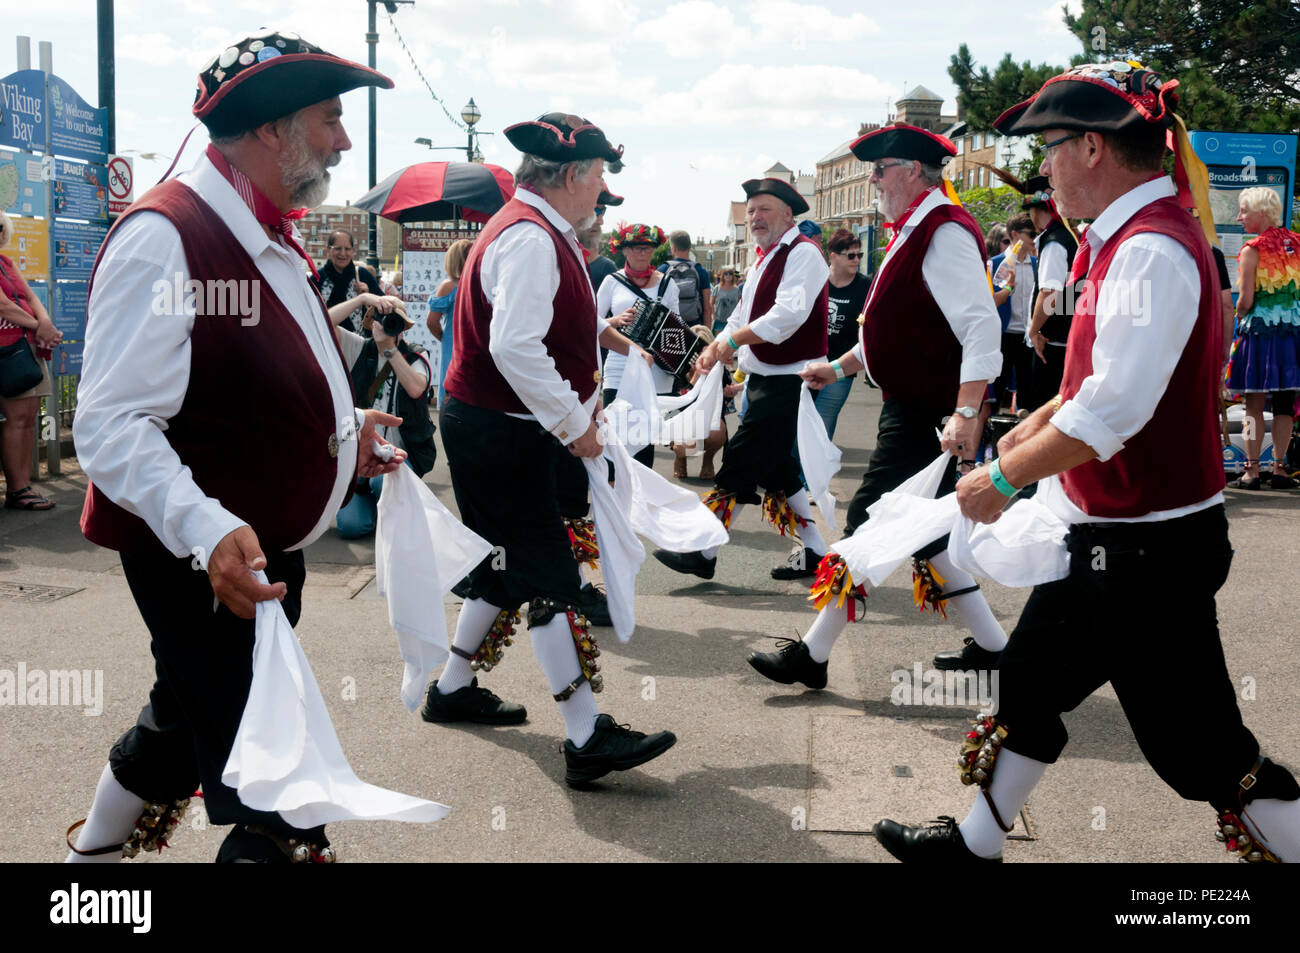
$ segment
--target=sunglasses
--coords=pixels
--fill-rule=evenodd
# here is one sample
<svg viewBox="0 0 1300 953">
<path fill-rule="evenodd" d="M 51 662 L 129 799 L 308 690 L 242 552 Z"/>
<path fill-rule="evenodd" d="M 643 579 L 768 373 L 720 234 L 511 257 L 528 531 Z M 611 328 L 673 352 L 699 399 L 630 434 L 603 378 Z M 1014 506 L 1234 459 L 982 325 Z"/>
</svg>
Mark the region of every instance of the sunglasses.
<svg viewBox="0 0 1300 953">
<path fill-rule="evenodd" d="M 860 260 L 864 255 L 860 252 L 852 252 L 838 253 L 842 256 L 850 260 Z"/>
</svg>

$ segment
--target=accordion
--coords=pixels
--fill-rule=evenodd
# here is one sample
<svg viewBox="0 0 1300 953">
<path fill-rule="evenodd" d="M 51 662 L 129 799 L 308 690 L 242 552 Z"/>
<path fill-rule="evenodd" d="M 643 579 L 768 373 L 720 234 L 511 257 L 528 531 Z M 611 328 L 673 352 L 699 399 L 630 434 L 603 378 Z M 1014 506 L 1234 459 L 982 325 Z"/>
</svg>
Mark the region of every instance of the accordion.
<svg viewBox="0 0 1300 953">
<path fill-rule="evenodd" d="M 633 307 L 633 321 L 626 329 L 626 336 L 650 354 L 657 365 L 675 377 L 684 381 L 688 378 L 694 361 L 704 348 L 704 343 L 684 320 L 659 301 L 638 300 Z"/>
</svg>

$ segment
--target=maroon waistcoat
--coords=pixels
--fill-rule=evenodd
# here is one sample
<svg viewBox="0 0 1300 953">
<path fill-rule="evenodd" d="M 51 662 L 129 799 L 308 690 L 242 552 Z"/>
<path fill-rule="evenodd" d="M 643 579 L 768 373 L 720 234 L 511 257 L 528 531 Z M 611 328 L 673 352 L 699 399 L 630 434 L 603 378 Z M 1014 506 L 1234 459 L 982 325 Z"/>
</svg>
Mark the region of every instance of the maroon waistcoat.
<svg viewBox="0 0 1300 953">
<path fill-rule="evenodd" d="M 960 388 L 962 346 L 923 279 L 922 264 L 935 230 L 947 222 L 957 222 L 968 229 L 984 261 L 984 242 L 977 222 L 964 208 L 951 204 L 942 204 L 932 209 L 912 230 L 886 265 L 877 273 L 869 293 L 860 334 L 872 379 L 880 386 L 886 398 L 897 397 L 939 410 L 952 410 Z"/>
<path fill-rule="evenodd" d="M 238 313 L 197 313 L 190 339 L 190 378 L 181 409 L 168 421 L 164 435 L 201 490 L 251 527 L 264 550 L 282 551 L 302 540 L 313 529 L 329 502 L 337 471 L 334 405 L 328 381 L 299 325 L 217 213 L 191 189 L 174 178 L 150 190 L 118 219 L 101 248 L 100 259 L 117 229 L 134 214 L 146 210 L 163 214 L 179 232 L 191 280 L 201 281 L 260 281 L 260 314 L 256 325 L 243 325 Z M 94 543 L 118 551 L 162 550 L 161 543 L 143 520 L 117 505 L 92 484 L 88 488 L 81 519 L 82 533 Z M 143 322 L 176 320 L 180 317 L 144 313 L 100 318 Z M 270 459 L 290 461 L 273 465 L 277 474 L 269 481 L 257 462 Z M 319 320 L 328 322 L 322 302 Z"/>
<path fill-rule="evenodd" d="M 1060 394 L 1065 401 L 1073 397 L 1092 370 L 1092 351 L 1096 336 L 1096 289 L 1103 283 L 1117 249 L 1128 237 L 1149 231 L 1170 236 L 1190 252 L 1198 270 L 1201 290 L 1196 323 L 1152 418 L 1109 461 L 1088 461 L 1061 474 L 1061 482 L 1069 498 L 1089 515 L 1123 519 L 1191 505 L 1208 499 L 1224 488 L 1219 421 L 1219 373 L 1222 348 L 1222 325 L 1219 319 L 1217 270 L 1200 225 L 1170 196 L 1145 206 L 1131 218 L 1093 255 L 1083 294 L 1076 298 Z M 1136 292 L 1150 306 L 1148 289 L 1138 288 Z"/>
<path fill-rule="evenodd" d="M 594 392 L 597 385 L 596 310 L 586 269 L 573 252 L 571 241 L 554 227 L 539 210 L 517 199 L 513 199 L 492 216 L 470 249 L 463 271 L 453 311 L 454 331 L 453 353 L 443 388 L 456 399 L 473 406 L 510 413 L 531 413 L 500 373 L 489 351 L 489 326 L 494 312 L 489 292 L 482 287 L 480 272 L 483 253 L 506 229 L 522 222 L 533 222 L 543 227 L 554 243 L 560 282 L 552 301 L 552 321 L 542 341 L 557 370 L 584 403 Z"/>
<path fill-rule="evenodd" d="M 788 338 L 779 344 L 767 342 L 751 345 L 750 350 L 758 360 L 774 365 L 784 365 L 826 357 L 828 344 L 828 284 L 824 284 L 803 324 Z M 812 244 L 821 255 L 821 245 L 807 236 L 799 235 L 796 239 L 772 251 L 757 285 L 750 310 L 750 322 L 763 316 L 774 305 L 788 258 L 793 248 L 800 243 Z"/>
</svg>

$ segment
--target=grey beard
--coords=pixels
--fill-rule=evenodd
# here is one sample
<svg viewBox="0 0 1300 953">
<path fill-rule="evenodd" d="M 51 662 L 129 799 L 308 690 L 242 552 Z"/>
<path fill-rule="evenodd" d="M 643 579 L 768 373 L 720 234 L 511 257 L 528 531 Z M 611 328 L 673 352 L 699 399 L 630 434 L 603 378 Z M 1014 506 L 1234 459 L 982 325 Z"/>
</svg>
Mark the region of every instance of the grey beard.
<svg viewBox="0 0 1300 953">
<path fill-rule="evenodd" d="M 312 177 L 292 188 L 290 199 L 291 205 L 295 207 L 315 208 L 324 202 L 329 193 L 330 179 L 330 172 L 323 171 L 318 175 Z"/>
<path fill-rule="evenodd" d="M 581 236 L 590 231 L 594 227 L 596 216 L 592 213 L 582 218 L 574 227 L 577 234 Z"/>
<path fill-rule="evenodd" d="M 330 174 L 327 169 L 336 165 L 341 161 L 341 153 L 335 153 L 322 164 L 316 162 L 302 143 L 296 143 L 293 152 L 281 160 L 282 183 L 290 193 L 290 203 L 295 207 L 314 208 L 323 203 L 329 192 Z"/>
</svg>

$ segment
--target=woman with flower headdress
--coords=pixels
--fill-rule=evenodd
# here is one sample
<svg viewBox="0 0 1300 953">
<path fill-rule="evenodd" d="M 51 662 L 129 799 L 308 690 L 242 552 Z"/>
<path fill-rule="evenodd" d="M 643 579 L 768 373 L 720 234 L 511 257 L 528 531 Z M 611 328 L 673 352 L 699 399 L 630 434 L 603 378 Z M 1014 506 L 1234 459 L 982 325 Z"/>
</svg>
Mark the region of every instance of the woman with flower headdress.
<svg viewBox="0 0 1300 953">
<path fill-rule="evenodd" d="M 1273 471 L 1269 482 L 1273 489 L 1293 489 L 1298 483 L 1283 472 L 1281 462 L 1292 437 L 1296 392 L 1300 387 L 1300 235 L 1281 227 L 1282 203 L 1276 192 L 1264 186 L 1241 191 L 1238 222 L 1257 237 L 1246 242 L 1239 255 L 1239 294 L 1236 308 L 1237 334 L 1233 344 L 1227 374 L 1228 390 L 1244 394 L 1247 417 L 1254 423 L 1247 444 L 1248 458 L 1243 476 L 1232 485 L 1242 489 L 1261 488 L 1259 452 L 1262 443 L 1264 402 L 1271 392 L 1273 399 Z"/>
<path fill-rule="evenodd" d="M 611 251 L 623 253 L 625 261 L 623 269 L 605 278 L 597 292 L 597 315 L 608 318 L 610 326 L 622 331 L 633 323 L 633 308 L 641 299 L 657 300 L 676 313 L 680 305 L 678 288 L 671 279 L 655 270 L 651 264 L 652 251 L 666 240 L 665 233 L 657 226 L 641 224 L 621 224 L 610 242 Z M 606 358 L 603 374 L 603 404 L 608 405 L 615 399 L 628 356 L 611 351 Z M 651 366 L 657 394 L 674 393 L 674 378 L 656 364 Z M 635 455 L 635 459 L 647 466 L 653 465 L 654 448 L 651 444 Z"/>
</svg>

